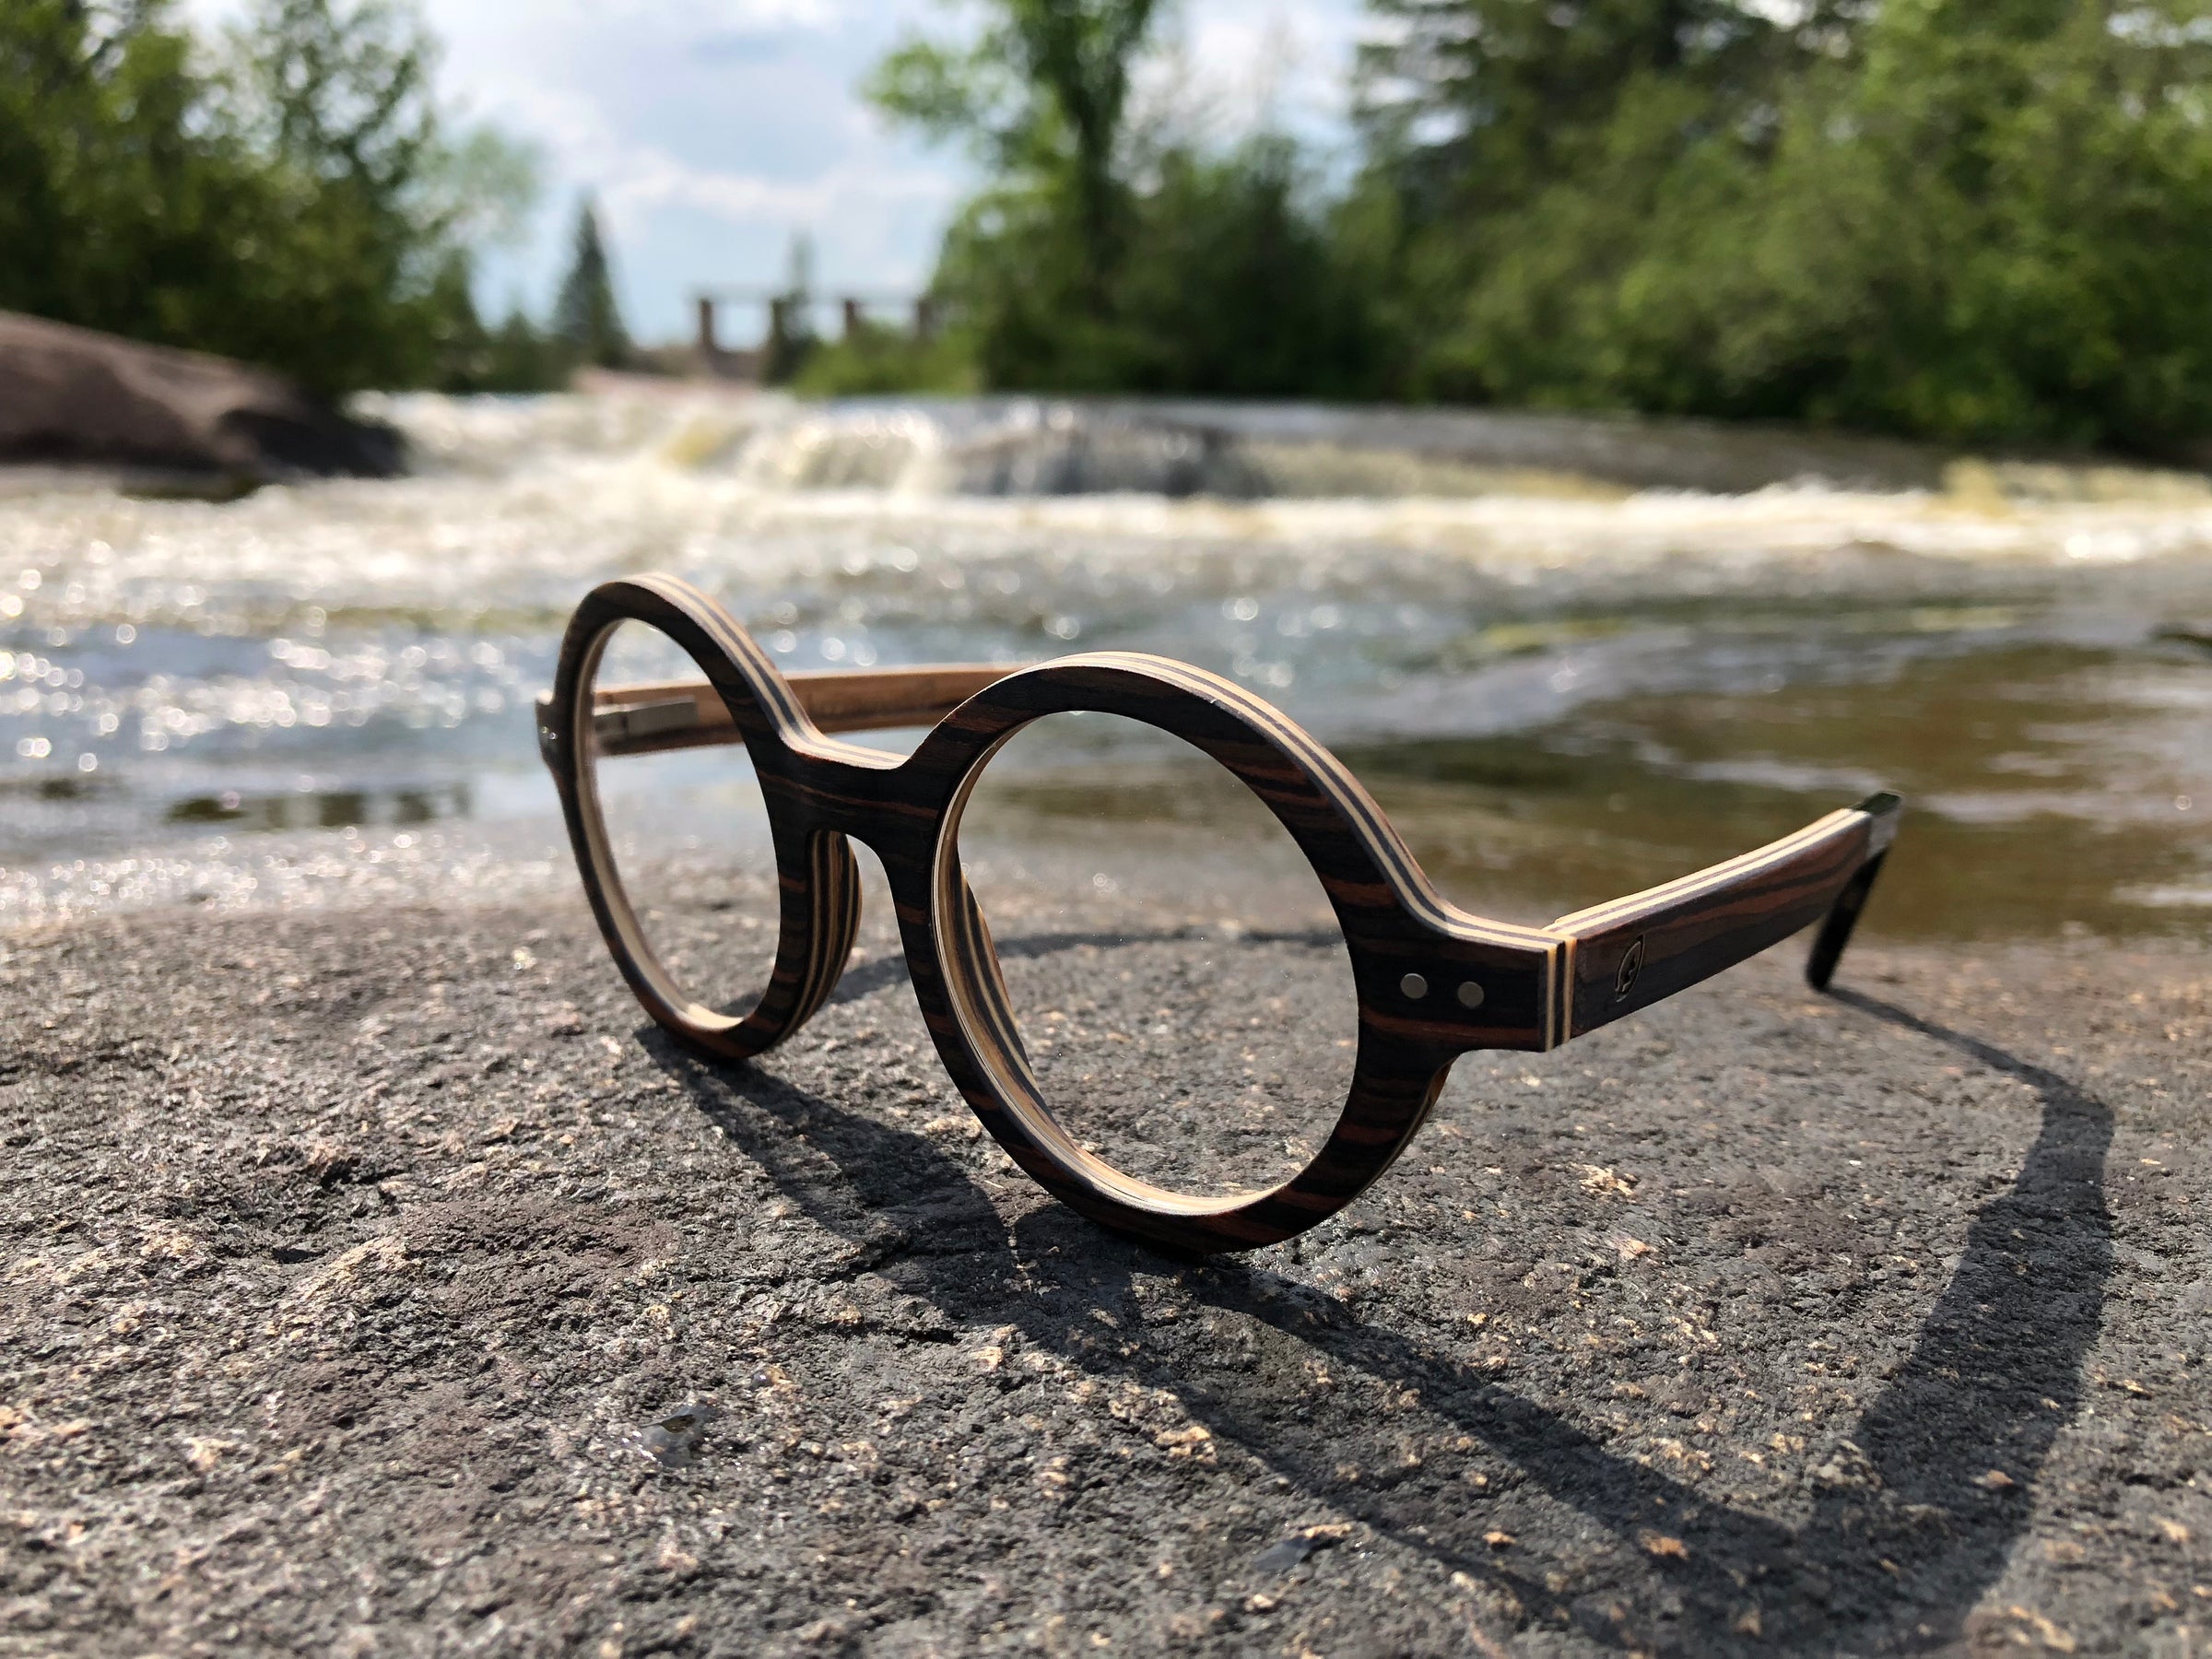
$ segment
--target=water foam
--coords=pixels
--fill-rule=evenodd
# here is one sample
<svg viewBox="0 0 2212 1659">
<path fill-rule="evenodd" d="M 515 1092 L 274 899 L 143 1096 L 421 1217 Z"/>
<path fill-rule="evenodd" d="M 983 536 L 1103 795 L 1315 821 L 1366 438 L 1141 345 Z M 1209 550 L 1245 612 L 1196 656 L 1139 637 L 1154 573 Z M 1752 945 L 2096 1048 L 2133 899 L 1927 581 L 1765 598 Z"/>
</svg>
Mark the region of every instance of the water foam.
<svg viewBox="0 0 2212 1659">
<path fill-rule="evenodd" d="M 481 823 L 502 791 L 543 809 L 526 713 L 578 594 L 617 573 L 669 569 L 719 595 L 791 667 L 967 658 L 1036 659 L 1080 646 L 1161 650 L 1229 674 L 1334 735 L 1529 730 L 1595 700 L 1791 681 L 2031 632 L 2127 641 L 2212 611 L 2212 495 L 2185 479 L 2047 469 L 1953 468 L 1945 487 L 1878 489 L 1799 480 L 1741 492 L 1630 488 L 1579 470 L 1617 425 L 1294 408 L 1077 406 L 1014 399 L 818 406 L 680 388 L 534 399 L 383 398 L 374 407 L 406 429 L 418 470 L 395 482 L 303 482 L 228 503 L 139 498 L 44 476 L 0 496 L 0 914 L 42 914 L 58 903 L 169 901 L 208 885 L 209 903 L 354 888 L 355 854 L 325 847 L 315 878 L 245 870 L 237 846 L 202 857 L 195 823 L 303 833 L 277 803 L 305 789 L 328 821 L 399 834 L 413 801 Z"/>
</svg>

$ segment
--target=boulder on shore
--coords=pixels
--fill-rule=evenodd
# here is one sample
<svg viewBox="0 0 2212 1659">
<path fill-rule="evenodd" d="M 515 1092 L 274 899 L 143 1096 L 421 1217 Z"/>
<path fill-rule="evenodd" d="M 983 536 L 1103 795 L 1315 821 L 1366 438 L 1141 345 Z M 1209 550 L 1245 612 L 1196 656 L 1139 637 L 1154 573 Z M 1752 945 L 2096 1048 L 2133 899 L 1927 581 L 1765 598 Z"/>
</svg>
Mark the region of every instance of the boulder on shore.
<svg viewBox="0 0 2212 1659">
<path fill-rule="evenodd" d="M 261 481 L 304 473 L 387 477 L 402 471 L 405 453 L 398 434 L 387 427 L 349 419 L 280 375 L 218 357 L 157 346 L 17 313 L 0 312 L 0 463 L 76 464 L 210 475 Z"/>
</svg>

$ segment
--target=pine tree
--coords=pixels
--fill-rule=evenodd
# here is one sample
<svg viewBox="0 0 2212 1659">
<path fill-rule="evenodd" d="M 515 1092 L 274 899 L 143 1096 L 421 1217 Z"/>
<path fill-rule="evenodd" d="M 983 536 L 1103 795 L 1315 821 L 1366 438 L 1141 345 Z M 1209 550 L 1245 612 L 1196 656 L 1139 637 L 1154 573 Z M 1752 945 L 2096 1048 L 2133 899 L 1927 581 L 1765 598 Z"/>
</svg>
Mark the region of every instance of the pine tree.
<svg viewBox="0 0 2212 1659">
<path fill-rule="evenodd" d="M 559 288 L 553 313 L 552 330 L 578 364 L 618 369 L 628 361 L 631 350 L 612 285 L 610 264 L 592 198 L 588 194 L 580 206 L 574 234 L 571 267 Z"/>
</svg>

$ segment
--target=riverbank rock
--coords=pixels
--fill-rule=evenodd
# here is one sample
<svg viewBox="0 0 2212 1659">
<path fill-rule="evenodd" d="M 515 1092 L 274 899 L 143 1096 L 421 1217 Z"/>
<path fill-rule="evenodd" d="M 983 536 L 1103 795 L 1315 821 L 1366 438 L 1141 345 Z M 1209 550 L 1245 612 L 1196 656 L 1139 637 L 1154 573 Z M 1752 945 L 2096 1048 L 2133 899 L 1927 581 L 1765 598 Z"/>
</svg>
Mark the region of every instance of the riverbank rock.
<svg viewBox="0 0 2212 1659">
<path fill-rule="evenodd" d="M 1014 1170 L 945 1080 L 883 914 L 829 1005 L 792 1042 L 747 1066 L 701 1063 L 647 1024 L 576 899 L 479 909 L 136 913 L 0 934 L 0 1346 L 1 1648 L 48 1653 L 871 1655 L 1738 1655 L 2001 1652 L 2182 1655 L 2212 1604 L 2206 1465 L 2212 1016 L 2201 948 L 1858 946 L 1831 997 L 1808 994 L 1791 947 L 1550 1054 L 1468 1055 L 1408 1157 L 1346 1212 L 1288 1245 L 1198 1264 L 1146 1252 L 1089 1226 Z M 1103 1008 L 1147 983 L 1152 940 L 1116 948 L 1135 978 L 1101 971 L 1090 935 L 1030 935 L 1023 959 L 1068 957 Z M 1232 1080 L 1306 1016 L 1194 1041 L 1186 1081 Z"/>
<path fill-rule="evenodd" d="M 0 463 L 72 464 L 263 480 L 301 474 L 394 475 L 403 469 L 404 451 L 398 434 L 386 427 L 348 419 L 279 375 L 216 357 L 149 345 L 21 314 L 0 312 Z"/>
</svg>

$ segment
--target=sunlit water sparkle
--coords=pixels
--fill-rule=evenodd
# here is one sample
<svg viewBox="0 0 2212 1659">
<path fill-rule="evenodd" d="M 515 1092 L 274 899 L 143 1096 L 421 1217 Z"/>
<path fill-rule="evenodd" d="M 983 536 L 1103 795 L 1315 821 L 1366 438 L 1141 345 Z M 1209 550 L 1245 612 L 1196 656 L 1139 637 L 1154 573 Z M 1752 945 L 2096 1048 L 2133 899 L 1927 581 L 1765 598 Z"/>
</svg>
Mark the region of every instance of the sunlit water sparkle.
<svg viewBox="0 0 2212 1659">
<path fill-rule="evenodd" d="M 1559 470 L 1456 466 L 1377 418 L 1286 416 L 1227 457 L 1176 430 L 1073 419 L 1045 405 L 798 409 L 774 400 L 606 394 L 536 400 L 390 399 L 418 459 L 411 478 L 277 487 L 224 505 L 26 479 L 0 492 L 0 924 L 147 904 L 311 905 L 510 897 L 572 884 L 528 715 L 574 600 L 608 575 L 665 569 L 717 594 L 789 667 L 1049 656 L 1072 648 L 1157 649 L 1231 676 L 1304 719 L 1367 780 L 1451 894 L 1488 910 L 1537 914 L 1679 873 L 1887 782 L 1914 797 L 1916 851 L 1877 925 L 1939 935 L 2197 930 L 2212 900 L 2203 829 L 2212 788 L 2212 496 L 2187 479 L 2112 475 L 1968 476 L 1947 489 L 1844 490 L 1805 483 L 1734 495 L 1626 489 Z M 1037 827 L 1100 817 L 1158 756 L 1102 756 L 1055 791 Z"/>
</svg>

